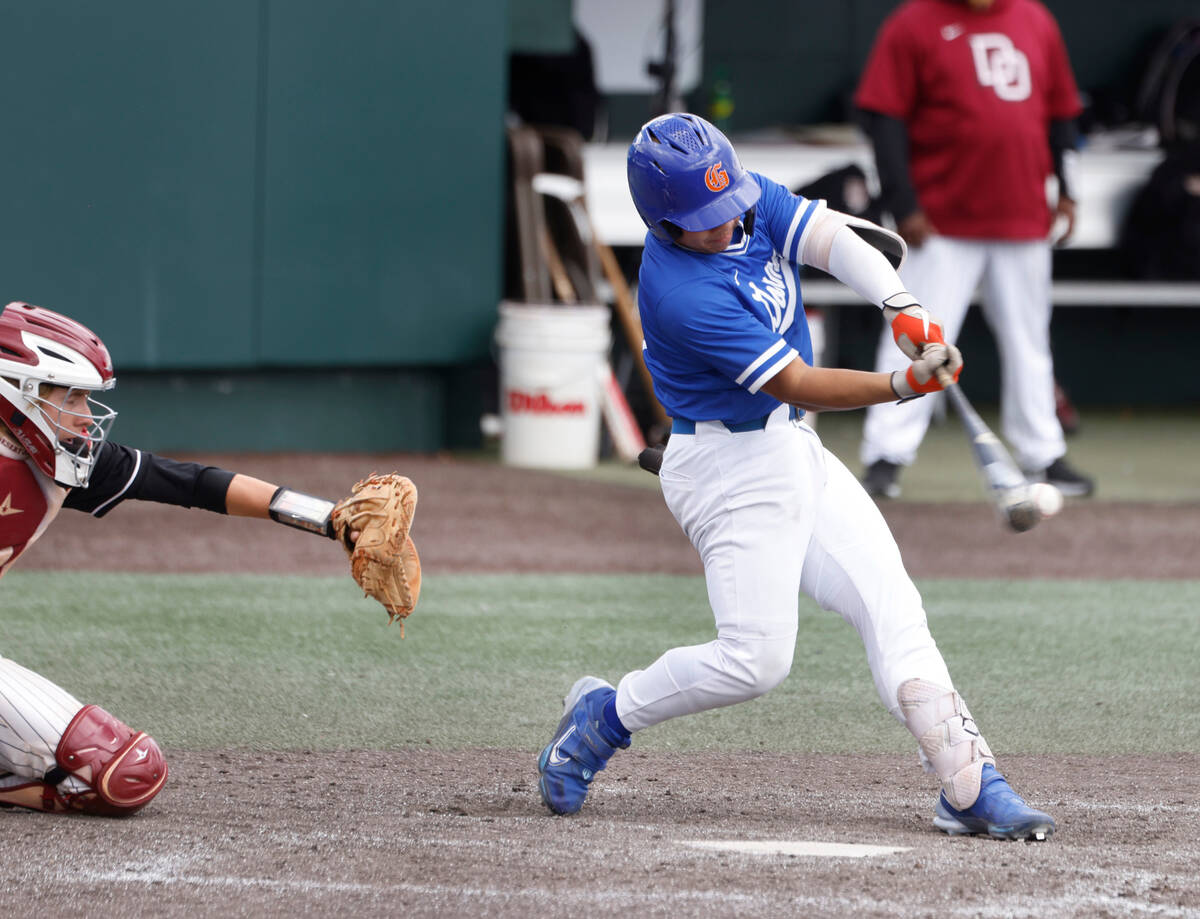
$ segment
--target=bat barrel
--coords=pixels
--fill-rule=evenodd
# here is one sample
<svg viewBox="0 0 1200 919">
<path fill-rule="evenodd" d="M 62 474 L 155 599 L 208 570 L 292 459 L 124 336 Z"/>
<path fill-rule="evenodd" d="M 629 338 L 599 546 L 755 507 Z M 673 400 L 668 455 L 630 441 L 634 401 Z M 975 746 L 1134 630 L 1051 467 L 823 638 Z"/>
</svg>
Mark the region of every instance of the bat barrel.
<svg viewBox="0 0 1200 919">
<path fill-rule="evenodd" d="M 1000 516 L 1011 529 L 1020 532 L 1031 529 L 1042 517 L 1030 496 L 1025 478 L 1000 439 L 991 430 L 974 409 L 965 394 L 944 368 L 938 368 L 937 373 L 947 397 L 954 406 L 970 442 L 974 461 L 993 504 Z"/>
</svg>

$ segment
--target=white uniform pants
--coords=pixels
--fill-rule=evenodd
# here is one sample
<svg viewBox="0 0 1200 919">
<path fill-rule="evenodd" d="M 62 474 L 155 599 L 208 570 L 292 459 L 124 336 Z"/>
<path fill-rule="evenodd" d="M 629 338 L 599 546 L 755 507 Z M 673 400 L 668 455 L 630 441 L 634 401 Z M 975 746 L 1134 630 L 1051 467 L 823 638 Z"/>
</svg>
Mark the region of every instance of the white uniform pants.
<svg viewBox="0 0 1200 919">
<path fill-rule="evenodd" d="M 38 780 L 57 765 L 56 752 L 62 734 L 72 719 L 83 707 L 82 703 L 65 690 L 44 677 L 6 658 L 0 658 L 0 787 Z M 70 776 L 63 787 L 70 791 L 83 791 L 87 786 Z"/>
<path fill-rule="evenodd" d="M 1001 429 L 1019 465 L 1028 472 L 1038 472 L 1066 453 L 1065 439 L 1055 411 L 1053 362 L 1050 347 L 1051 289 L 1051 253 L 1049 243 L 1039 240 L 1024 242 L 986 241 L 934 236 L 920 247 L 911 248 L 901 276 L 909 292 L 944 325 L 946 340 L 956 343 L 974 291 L 981 285 L 981 307 L 996 340 L 1001 372 Z M 860 458 L 866 467 L 880 459 L 911 466 L 929 425 L 936 400 L 928 397 L 902 404 L 886 403 L 867 409 Z M 885 324 L 876 355 L 876 371 L 905 369 L 909 362 L 895 344 L 890 328 Z M 970 390 L 971 357 L 967 354 L 963 376 L 966 390 Z"/>
<path fill-rule="evenodd" d="M 631 731 L 678 716 L 748 700 L 776 686 L 789 672 L 797 639 L 798 594 L 801 590 L 854 625 L 863 641 L 875 686 L 886 708 L 901 721 L 896 689 L 905 681 L 916 677 L 951 689 L 953 685 L 944 662 L 930 634 L 919 594 L 903 567 L 899 550 L 877 507 L 846 467 L 824 448 L 810 426 L 789 421 L 786 406 L 774 412 L 765 430 L 733 434 L 718 422 L 698 422 L 695 435 L 671 435 L 659 480 L 668 506 L 701 555 L 718 637 L 707 644 L 670 650 L 644 670 L 626 674 L 617 687 L 617 715 Z"/>
</svg>

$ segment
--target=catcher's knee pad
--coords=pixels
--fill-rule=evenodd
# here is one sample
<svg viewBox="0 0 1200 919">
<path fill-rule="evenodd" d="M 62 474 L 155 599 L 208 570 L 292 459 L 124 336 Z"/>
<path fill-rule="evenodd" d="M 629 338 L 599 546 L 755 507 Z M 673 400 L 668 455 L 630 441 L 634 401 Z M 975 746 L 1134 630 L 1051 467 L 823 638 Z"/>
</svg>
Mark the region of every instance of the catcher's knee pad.
<svg viewBox="0 0 1200 919">
<path fill-rule="evenodd" d="M 87 705 L 76 714 L 62 734 L 56 753 L 57 767 L 44 777 L 49 785 L 57 786 L 68 778 L 74 778 L 88 787 L 82 791 L 59 791 L 62 802 L 71 809 L 107 816 L 123 816 L 135 812 L 146 804 L 161 790 L 167 778 L 167 763 L 158 745 L 147 733 L 135 731 L 99 706 Z"/>
<path fill-rule="evenodd" d="M 908 730 L 916 737 L 922 752 L 941 782 L 946 798 L 955 809 L 964 810 L 974 803 L 979 794 L 983 764 L 994 763 L 994 757 L 958 692 L 918 679 L 911 679 L 900 685 L 897 695 Z"/>
</svg>

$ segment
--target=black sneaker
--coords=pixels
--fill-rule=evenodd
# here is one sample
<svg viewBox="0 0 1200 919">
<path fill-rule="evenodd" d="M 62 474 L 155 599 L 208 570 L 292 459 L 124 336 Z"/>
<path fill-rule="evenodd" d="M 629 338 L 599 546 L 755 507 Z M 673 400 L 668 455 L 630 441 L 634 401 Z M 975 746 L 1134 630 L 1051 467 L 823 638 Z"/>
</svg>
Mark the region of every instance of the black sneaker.
<svg viewBox="0 0 1200 919">
<path fill-rule="evenodd" d="M 1092 479 L 1080 473 L 1068 464 L 1064 458 L 1058 458 L 1041 473 L 1032 477 L 1036 481 L 1044 481 L 1055 486 L 1064 496 L 1077 497 L 1086 497 L 1092 495 L 1095 489 L 1095 484 Z"/>
<path fill-rule="evenodd" d="M 898 498 L 902 490 L 897 482 L 900 466 L 885 460 L 879 460 L 871 464 L 868 468 L 862 480 L 862 484 L 867 493 L 874 498 Z"/>
</svg>

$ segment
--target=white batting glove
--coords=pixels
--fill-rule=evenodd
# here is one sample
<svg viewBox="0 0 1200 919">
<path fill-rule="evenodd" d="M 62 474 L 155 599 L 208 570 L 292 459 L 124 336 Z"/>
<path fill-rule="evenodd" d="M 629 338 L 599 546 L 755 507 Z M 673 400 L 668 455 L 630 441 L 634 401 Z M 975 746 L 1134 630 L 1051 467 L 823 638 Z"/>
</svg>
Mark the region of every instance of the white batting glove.
<svg viewBox="0 0 1200 919">
<path fill-rule="evenodd" d="M 937 372 L 940 368 L 945 368 L 953 381 L 957 382 L 963 366 L 962 354 L 957 347 L 945 343 L 926 345 L 919 358 L 913 362 L 907 370 L 893 372 L 891 376 L 891 385 L 898 399 L 902 402 L 930 393 L 940 391 L 944 388 Z"/>
</svg>

